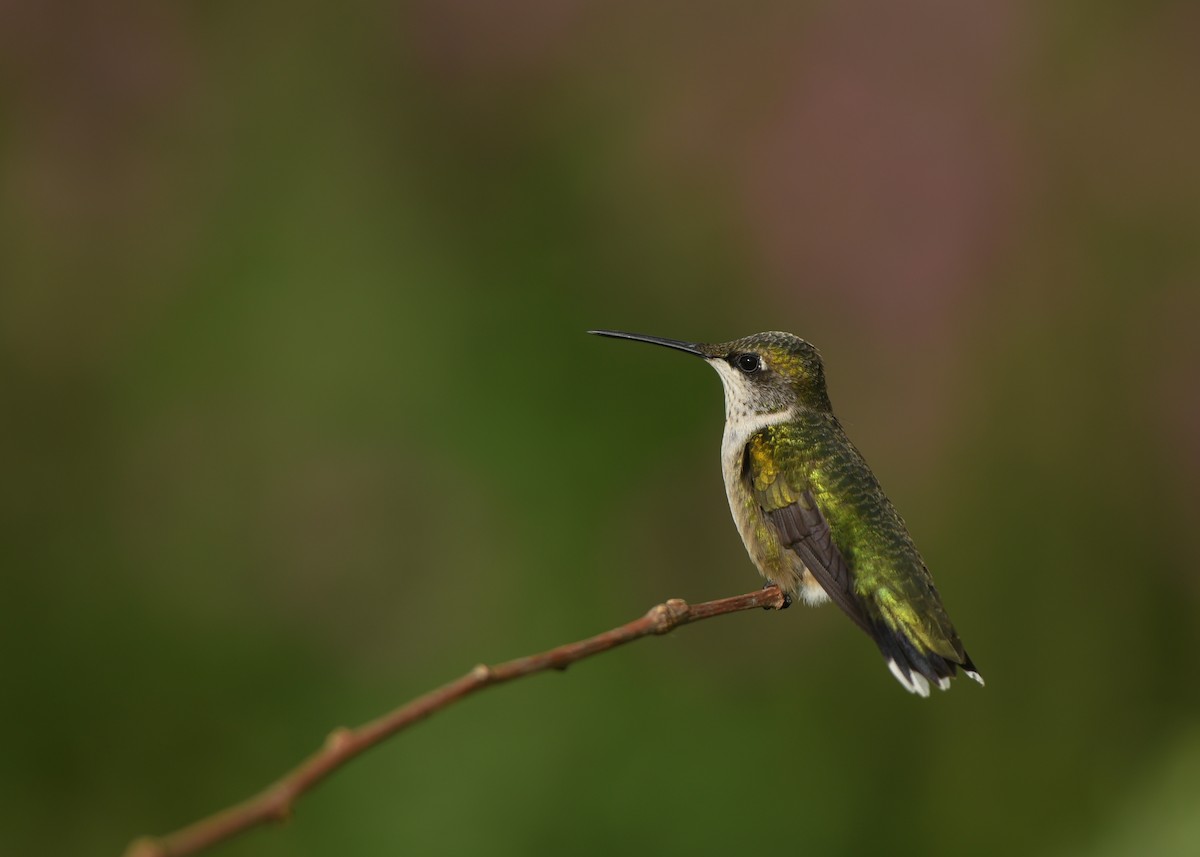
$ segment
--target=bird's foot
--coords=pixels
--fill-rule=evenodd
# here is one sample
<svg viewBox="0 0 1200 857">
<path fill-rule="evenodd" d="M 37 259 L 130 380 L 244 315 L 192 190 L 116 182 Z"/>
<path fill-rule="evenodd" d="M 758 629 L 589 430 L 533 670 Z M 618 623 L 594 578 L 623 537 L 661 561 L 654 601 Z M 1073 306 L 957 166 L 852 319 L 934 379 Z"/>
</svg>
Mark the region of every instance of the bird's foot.
<svg viewBox="0 0 1200 857">
<path fill-rule="evenodd" d="M 781 590 L 782 600 L 781 605 L 777 608 L 771 606 L 767 606 L 762 609 L 766 610 L 771 610 L 775 609 L 782 610 L 786 609 L 792 605 L 792 599 L 791 595 Z M 768 582 L 762 588 L 765 590 L 773 587 L 778 588 L 776 584 Z"/>
</svg>

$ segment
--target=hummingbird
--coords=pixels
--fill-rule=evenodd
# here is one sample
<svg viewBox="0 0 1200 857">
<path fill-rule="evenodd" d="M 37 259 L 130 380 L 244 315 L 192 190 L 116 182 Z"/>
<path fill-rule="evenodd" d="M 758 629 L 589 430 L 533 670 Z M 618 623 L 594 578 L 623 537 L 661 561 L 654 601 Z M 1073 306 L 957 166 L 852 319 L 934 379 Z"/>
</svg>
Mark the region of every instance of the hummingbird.
<svg viewBox="0 0 1200 857">
<path fill-rule="evenodd" d="M 726 418 L 721 451 L 723 478 L 732 515 L 749 555 L 763 577 L 783 590 L 786 608 L 796 596 L 813 606 L 831 600 L 876 643 L 892 675 L 910 692 L 927 698 L 932 684 L 945 691 L 959 668 L 982 685 L 983 680 L 960 640 L 926 566 L 904 522 L 830 407 L 820 354 L 808 341 L 786 332 L 765 332 L 724 343 L 704 344 L 610 330 L 590 330 L 590 334 L 655 344 L 701 357 L 716 370 L 724 386 Z"/>
</svg>

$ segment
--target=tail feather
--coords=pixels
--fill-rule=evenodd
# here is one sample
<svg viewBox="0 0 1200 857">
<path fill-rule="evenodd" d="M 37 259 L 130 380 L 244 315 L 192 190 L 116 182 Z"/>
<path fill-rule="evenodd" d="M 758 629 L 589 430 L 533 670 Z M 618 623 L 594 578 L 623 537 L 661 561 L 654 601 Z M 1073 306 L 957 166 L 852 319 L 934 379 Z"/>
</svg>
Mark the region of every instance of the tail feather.
<svg viewBox="0 0 1200 857">
<path fill-rule="evenodd" d="M 977 682 L 982 686 L 985 685 L 985 681 L 977 669 L 969 656 L 964 652 L 964 660 L 960 665 L 967 676 Z"/>
<path fill-rule="evenodd" d="M 957 670 L 961 667 L 966 675 L 983 685 L 983 679 L 971 659 L 960 646 L 955 647 L 962 652 L 961 659 L 953 659 L 927 649 L 881 619 L 872 622 L 872 634 L 892 674 L 907 691 L 925 697 L 929 697 L 931 685 L 943 690 L 949 689 L 951 679 L 957 675 Z"/>
</svg>

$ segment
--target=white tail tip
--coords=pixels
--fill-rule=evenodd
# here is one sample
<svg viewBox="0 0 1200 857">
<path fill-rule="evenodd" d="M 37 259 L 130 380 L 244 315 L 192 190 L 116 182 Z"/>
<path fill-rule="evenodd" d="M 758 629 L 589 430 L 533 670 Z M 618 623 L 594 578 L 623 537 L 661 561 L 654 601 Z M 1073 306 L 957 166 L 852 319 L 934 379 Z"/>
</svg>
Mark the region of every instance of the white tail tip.
<svg viewBox="0 0 1200 857">
<path fill-rule="evenodd" d="M 889 669 L 897 680 L 911 693 L 927 698 L 930 692 L 930 686 L 925 677 L 915 672 L 910 671 L 907 675 L 894 660 L 888 660 Z"/>
</svg>

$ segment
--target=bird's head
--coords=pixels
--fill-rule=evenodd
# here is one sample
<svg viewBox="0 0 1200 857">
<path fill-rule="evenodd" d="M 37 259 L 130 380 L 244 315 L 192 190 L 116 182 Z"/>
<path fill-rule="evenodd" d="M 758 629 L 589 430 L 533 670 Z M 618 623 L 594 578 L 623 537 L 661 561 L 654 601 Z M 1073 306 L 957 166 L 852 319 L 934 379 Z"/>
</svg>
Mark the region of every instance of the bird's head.
<svg viewBox="0 0 1200 857">
<path fill-rule="evenodd" d="M 733 419 L 780 414 L 798 408 L 828 412 L 831 408 L 825 385 L 822 361 L 816 348 L 804 339 L 785 332 L 765 332 L 722 343 L 696 343 L 610 330 L 591 330 L 593 334 L 656 344 L 702 357 L 717 371 L 724 385 L 727 417 Z"/>
</svg>

